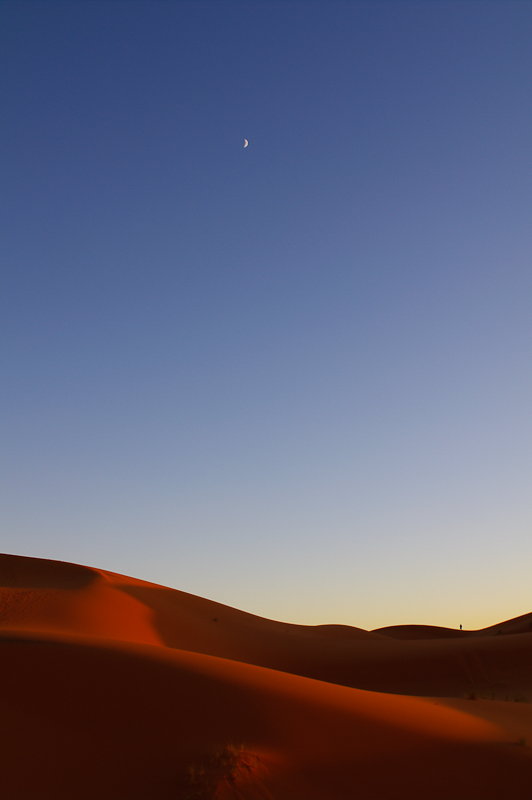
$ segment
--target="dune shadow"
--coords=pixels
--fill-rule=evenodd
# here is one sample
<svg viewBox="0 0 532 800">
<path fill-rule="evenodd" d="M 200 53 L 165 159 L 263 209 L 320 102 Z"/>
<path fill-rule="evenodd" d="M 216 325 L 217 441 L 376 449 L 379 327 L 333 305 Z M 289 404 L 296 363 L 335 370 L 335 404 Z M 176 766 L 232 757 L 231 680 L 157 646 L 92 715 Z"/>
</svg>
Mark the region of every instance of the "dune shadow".
<svg viewBox="0 0 532 800">
<path fill-rule="evenodd" d="M 218 616 L 223 612 L 224 607 L 212 601 L 165 587 L 121 584 L 120 590 L 141 602 L 153 612 L 154 617 L 152 623 L 156 631 L 166 646 L 187 649 L 191 646 L 194 650 L 197 637 L 197 626 L 203 623 L 213 627 L 212 633 L 216 640 Z"/>
<path fill-rule="evenodd" d="M 0 585 L 6 588 L 45 589 L 77 589 L 85 587 L 98 578 L 98 572 L 88 567 L 59 561 L 4 554 L 0 554 Z"/>
</svg>

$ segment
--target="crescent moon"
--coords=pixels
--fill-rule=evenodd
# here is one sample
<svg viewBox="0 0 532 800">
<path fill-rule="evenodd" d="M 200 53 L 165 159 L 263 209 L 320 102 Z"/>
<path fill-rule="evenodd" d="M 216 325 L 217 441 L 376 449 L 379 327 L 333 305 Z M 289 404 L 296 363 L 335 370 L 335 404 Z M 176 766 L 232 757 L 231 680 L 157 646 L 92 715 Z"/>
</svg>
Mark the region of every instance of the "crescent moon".
<svg viewBox="0 0 532 800">
<path fill-rule="evenodd" d="M 244 148 L 248 146 L 248 140 L 246 139 L 244 139 Z"/>
</svg>

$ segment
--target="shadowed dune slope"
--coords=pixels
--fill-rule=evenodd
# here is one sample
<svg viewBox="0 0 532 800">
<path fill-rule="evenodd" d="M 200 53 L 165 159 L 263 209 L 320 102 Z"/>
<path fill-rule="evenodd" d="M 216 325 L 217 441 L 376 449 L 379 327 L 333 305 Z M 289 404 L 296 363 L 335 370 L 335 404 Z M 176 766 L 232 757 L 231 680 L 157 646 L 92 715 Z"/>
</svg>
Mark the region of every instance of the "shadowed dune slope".
<svg viewBox="0 0 532 800">
<path fill-rule="evenodd" d="M 2 720 L 9 734 L 0 752 L 3 797 L 21 800 L 42 800 L 110 798 L 186 798 L 189 765 L 207 765 L 218 747 L 230 742 L 241 742 L 260 759 L 265 769 L 255 782 L 243 787 L 241 796 L 299 800 L 370 798 L 494 798 L 529 798 L 532 759 L 527 748 L 512 743 L 504 729 L 490 721 L 422 699 L 365 692 L 209 656 L 154 646 L 62 635 L 4 632 L 0 637 L 2 676 L 11 689 L 2 695 Z M 521 727 L 532 732 L 530 713 Z"/>
<path fill-rule="evenodd" d="M 343 625 L 301 626 L 267 620 L 205 599 L 110 572 L 59 562 L 5 555 L 0 558 L 0 711 L 5 735 L 0 750 L 0 796 L 5 800 L 135 800 L 176 798 L 182 800 L 350 800 L 475 798 L 529 800 L 532 780 L 532 704 L 463 699 L 464 694 L 524 700 L 531 695 L 532 635 L 521 618 L 501 624 L 509 635 L 493 635 L 492 629 L 478 636 L 400 639 Z M 244 745 L 248 765 L 230 778 L 216 753 L 232 744 Z M 192 785 L 187 777 L 192 767 L 207 785 Z"/>
</svg>

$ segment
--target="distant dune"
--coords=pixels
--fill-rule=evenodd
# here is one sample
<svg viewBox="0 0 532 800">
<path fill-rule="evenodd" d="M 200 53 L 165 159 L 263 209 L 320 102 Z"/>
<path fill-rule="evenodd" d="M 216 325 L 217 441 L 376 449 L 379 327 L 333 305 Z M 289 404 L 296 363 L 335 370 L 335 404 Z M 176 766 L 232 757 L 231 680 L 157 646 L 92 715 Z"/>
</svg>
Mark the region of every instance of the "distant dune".
<svg viewBox="0 0 532 800">
<path fill-rule="evenodd" d="M 532 613 L 477 631 L 459 631 L 429 626 L 402 625 L 370 631 L 342 625 L 300 626 L 268 620 L 192 595 L 102 570 L 60 562 L 4 555 L 0 557 L 0 651 L 2 742 L 0 749 L 0 799 L 5 800 L 304 800 L 494 800 L 532 799 Z"/>
</svg>

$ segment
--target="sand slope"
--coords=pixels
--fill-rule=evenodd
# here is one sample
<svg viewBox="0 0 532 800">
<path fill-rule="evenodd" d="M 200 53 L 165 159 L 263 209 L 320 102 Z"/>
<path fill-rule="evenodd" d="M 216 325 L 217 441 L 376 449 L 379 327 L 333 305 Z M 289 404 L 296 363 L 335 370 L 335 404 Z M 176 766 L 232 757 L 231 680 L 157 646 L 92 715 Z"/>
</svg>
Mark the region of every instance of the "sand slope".
<svg viewBox="0 0 532 800">
<path fill-rule="evenodd" d="M 512 699 L 531 693 L 532 633 L 521 632 L 522 624 L 504 623 L 508 635 L 400 639 L 345 626 L 298 626 L 266 620 L 201 598 L 104 571 L 70 564 L 0 555 L 0 693 L 4 738 L 0 752 L 0 796 L 9 800 L 215 797 L 219 800 L 265 798 L 280 800 L 350 800 L 354 798 L 531 798 L 532 792 L 532 704 L 463 698 L 464 690 L 502 692 Z M 216 760 L 216 751 L 231 744 L 243 745 L 249 758 L 231 784 Z M 204 784 L 190 784 L 189 768 L 208 768 Z"/>
</svg>

